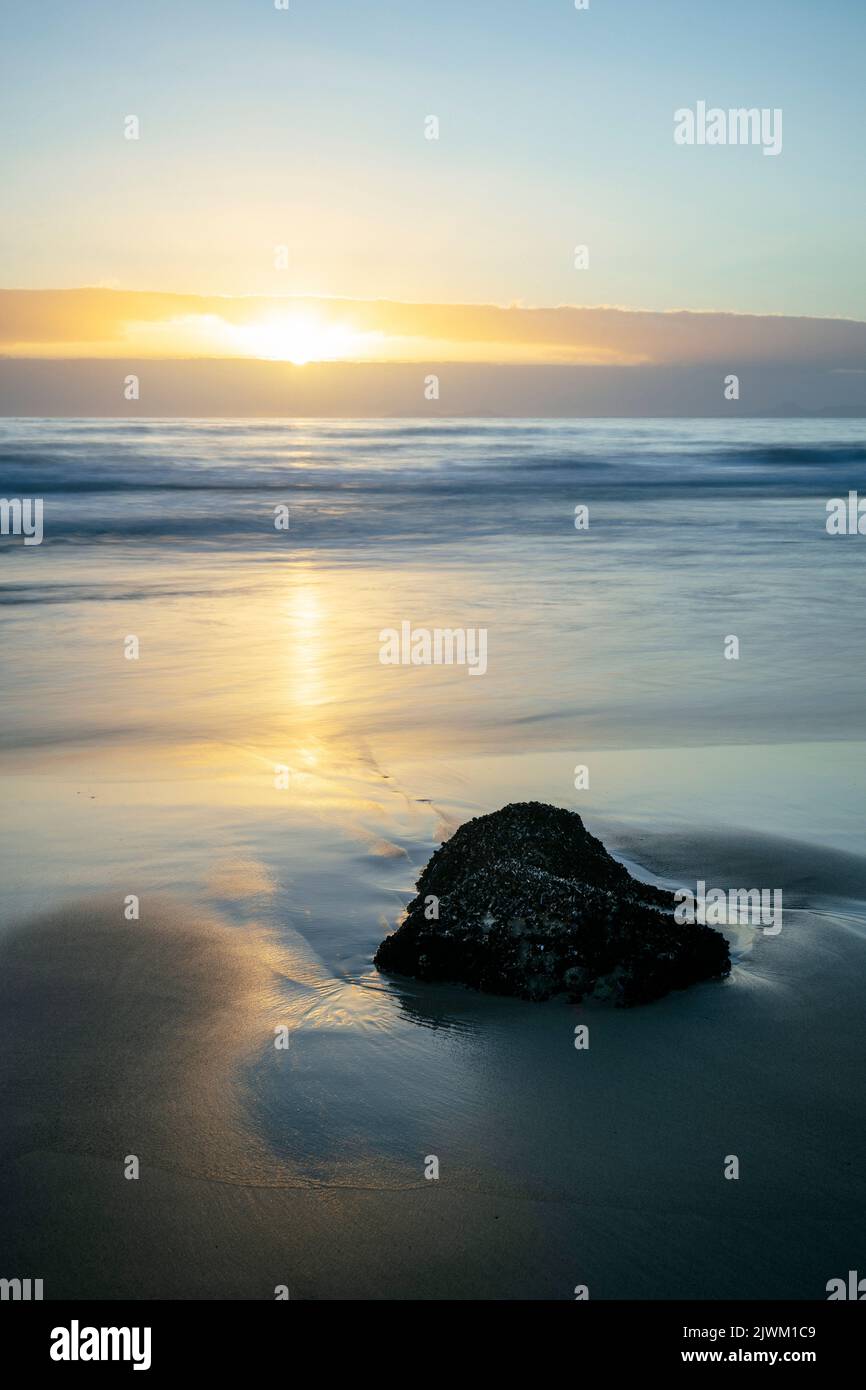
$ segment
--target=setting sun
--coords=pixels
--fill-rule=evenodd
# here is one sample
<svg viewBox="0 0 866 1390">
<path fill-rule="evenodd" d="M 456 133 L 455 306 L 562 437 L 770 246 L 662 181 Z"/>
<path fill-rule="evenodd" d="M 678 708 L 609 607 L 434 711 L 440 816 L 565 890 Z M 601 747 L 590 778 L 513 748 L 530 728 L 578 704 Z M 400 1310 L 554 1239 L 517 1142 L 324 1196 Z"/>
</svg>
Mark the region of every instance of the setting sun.
<svg viewBox="0 0 866 1390">
<path fill-rule="evenodd" d="M 312 315 L 295 313 L 279 316 L 247 325 L 232 325 L 227 329 L 236 348 L 245 355 L 264 359 L 288 361 L 296 365 L 303 365 L 311 361 L 328 361 L 361 354 L 368 335 L 359 334 L 342 324 L 326 324 Z"/>
</svg>

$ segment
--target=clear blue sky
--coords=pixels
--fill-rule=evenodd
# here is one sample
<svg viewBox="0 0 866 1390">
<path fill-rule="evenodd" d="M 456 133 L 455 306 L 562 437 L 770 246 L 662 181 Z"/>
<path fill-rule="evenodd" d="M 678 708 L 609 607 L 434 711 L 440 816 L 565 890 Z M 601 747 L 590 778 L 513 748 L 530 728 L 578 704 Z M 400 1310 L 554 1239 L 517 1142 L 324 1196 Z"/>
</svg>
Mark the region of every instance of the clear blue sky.
<svg viewBox="0 0 866 1390">
<path fill-rule="evenodd" d="M 638 308 L 685 308 L 866 317 L 863 65 L 866 40 L 865 0 L 592 0 L 584 13 L 567 0 L 298 0 L 284 14 L 269 0 L 3 1 L 1 283 L 22 288 L 92 284 L 225 293 L 309 293 L 435 301 L 615 304 Z M 672 143 L 673 111 L 701 100 L 717 106 L 782 107 L 784 144 L 778 159 L 751 148 L 679 148 Z M 121 137 L 124 115 L 140 115 L 143 135 L 137 144 Z M 422 121 L 431 113 L 441 118 L 441 140 L 425 141 Z M 272 248 L 290 246 L 289 272 L 274 271 Z M 590 270 L 573 269 L 573 247 L 590 245 Z"/>
</svg>

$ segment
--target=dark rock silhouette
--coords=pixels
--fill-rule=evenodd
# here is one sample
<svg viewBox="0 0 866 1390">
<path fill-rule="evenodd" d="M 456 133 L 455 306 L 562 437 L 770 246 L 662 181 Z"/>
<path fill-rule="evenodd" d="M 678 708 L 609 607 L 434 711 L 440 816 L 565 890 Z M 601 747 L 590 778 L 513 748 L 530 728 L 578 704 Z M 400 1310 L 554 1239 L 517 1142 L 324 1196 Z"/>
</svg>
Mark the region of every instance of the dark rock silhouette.
<svg viewBox="0 0 866 1390">
<path fill-rule="evenodd" d="M 591 995 L 625 1007 L 649 1001 L 698 981 L 726 977 L 731 967 L 725 936 L 708 926 L 675 923 L 673 894 L 635 880 L 585 828 L 579 814 L 537 802 L 515 803 L 466 823 L 434 853 L 417 883 L 417 892 L 400 927 L 381 944 L 374 959 L 379 969 L 431 981 L 461 982 L 486 992 L 542 1000 L 563 991 L 576 1000 Z"/>
</svg>

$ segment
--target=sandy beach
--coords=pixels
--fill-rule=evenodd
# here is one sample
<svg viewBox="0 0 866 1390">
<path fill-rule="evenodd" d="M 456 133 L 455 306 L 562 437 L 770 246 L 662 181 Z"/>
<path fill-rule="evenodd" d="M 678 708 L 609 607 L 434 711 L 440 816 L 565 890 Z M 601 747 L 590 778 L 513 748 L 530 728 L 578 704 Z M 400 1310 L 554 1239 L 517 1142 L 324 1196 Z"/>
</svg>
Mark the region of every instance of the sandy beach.
<svg viewBox="0 0 866 1390">
<path fill-rule="evenodd" d="M 866 864 L 862 851 L 861 659 L 848 640 L 862 579 L 851 551 L 825 550 L 812 527 L 813 491 L 835 482 L 836 426 L 810 426 L 801 473 L 781 530 L 759 508 L 737 538 L 737 586 L 765 594 L 742 633 L 749 660 L 729 672 L 719 656 L 732 575 L 706 566 L 707 546 L 743 482 L 772 498 L 790 486 L 748 431 L 697 472 L 704 437 L 676 425 L 679 463 L 668 434 L 648 445 L 626 426 L 610 427 L 604 446 L 632 470 L 643 519 L 623 546 L 619 525 L 579 551 L 569 515 L 575 490 L 613 509 L 598 438 L 487 425 L 452 465 L 452 438 L 376 428 L 367 443 L 307 431 L 299 490 L 309 527 L 285 551 L 255 537 L 256 496 L 235 493 L 233 451 L 263 457 L 292 432 L 203 434 L 192 425 L 138 434 L 104 424 L 63 436 L 79 466 L 32 460 L 65 508 L 65 541 L 3 567 L 10 663 L 5 684 L 3 910 L 0 944 L 0 1238 L 8 1268 L 45 1281 L 45 1298 L 273 1298 L 282 1285 L 297 1299 L 571 1299 L 580 1284 L 596 1299 L 823 1299 L 827 1281 L 859 1266 L 866 1149 L 861 1071 L 865 1040 Z M 637 877 L 671 888 L 707 883 L 781 888 L 785 922 L 778 936 L 732 930 L 732 975 L 627 1011 L 554 999 L 542 1005 L 380 975 L 371 962 L 432 852 L 462 821 L 517 799 L 572 808 Z M 477 681 L 458 668 L 382 668 L 377 634 L 402 620 L 444 624 L 456 615 L 489 629 L 489 671 Z M 102 454 L 122 445 L 131 459 L 122 527 L 102 486 Z M 530 448 L 539 456 L 532 503 L 503 456 Z M 334 451 L 364 448 L 347 496 L 333 490 Z M 170 487 L 179 438 L 201 495 Z M 709 522 L 695 509 L 695 477 L 716 490 Z M 145 488 L 133 458 L 140 448 L 156 463 Z M 401 485 L 391 465 L 409 450 L 416 467 Z M 142 642 L 138 664 L 121 654 L 128 633 Z M 573 1046 L 578 1023 L 589 1024 L 590 1048 Z M 578 764 L 591 766 L 590 788 L 575 788 Z M 439 1180 L 424 1178 L 429 1155 L 439 1158 Z M 460 495 L 458 527 L 445 495 Z"/>
<path fill-rule="evenodd" d="M 555 1001 L 537 1005 L 381 977 L 368 964 L 380 936 L 373 900 L 410 873 L 409 861 L 356 845 L 341 884 L 358 899 L 358 865 L 371 879 L 368 917 L 325 932 L 285 930 L 278 945 L 258 893 L 234 899 L 234 919 L 174 898 L 149 901 L 145 921 L 124 924 L 115 901 L 92 900 L 22 924 L 1 937 L 3 1243 L 17 1267 L 39 1269 L 52 1297 L 269 1298 L 282 1283 L 298 1298 L 569 1298 L 576 1283 L 588 1283 L 593 1297 L 814 1298 L 852 1256 L 852 1214 L 866 1198 L 859 1062 L 866 1039 L 860 988 L 866 949 L 866 904 L 851 892 L 866 863 L 846 855 L 850 881 L 837 879 L 837 856 L 814 854 L 807 905 L 790 911 L 780 938 L 740 941 L 732 977 L 628 1012 Z M 753 837 L 715 853 L 711 872 L 724 882 L 748 861 L 757 874 L 782 867 L 794 901 L 808 847 Z M 641 866 L 706 871 L 709 858 L 700 836 L 655 834 Z M 591 1046 L 584 1054 L 572 1046 L 576 1021 L 589 1023 Z M 722 1180 L 723 1162 L 732 1153 L 741 1159 L 739 1183 Z M 292 1029 L 288 1052 L 274 1050 L 273 1029 L 282 1022 Z M 432 1152 L 441 1162 L 439 1182 L 424 1180 L 424 1159 Z M 128 1154 L 141 1158 L 138 1181 L 122 1176 Z"/>
</svg>

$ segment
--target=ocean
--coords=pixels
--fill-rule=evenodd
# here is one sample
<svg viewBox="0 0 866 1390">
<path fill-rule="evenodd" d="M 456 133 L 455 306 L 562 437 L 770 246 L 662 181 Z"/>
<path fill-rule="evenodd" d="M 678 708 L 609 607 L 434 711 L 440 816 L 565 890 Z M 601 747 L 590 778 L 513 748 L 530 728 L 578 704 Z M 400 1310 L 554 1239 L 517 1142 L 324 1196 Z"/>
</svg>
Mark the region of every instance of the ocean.
<svg viewBox="0 0 866 1390">
<path fill-rule="evenodd" d="M 6 1274 L 44 1279 L 47 1297 L 271 1298 L 284 1285 L 294 1298 L 573 1298 L 577 1286 L 600 1298 L 822 1298 L 827 1281 L 859 1266 L 866 1199 L 866 1010 L 864 536 L 827 533 L 827 502 L 866 487 L 862 421 L 158 421 L 5 419 L 0 424 L 0 497 L 42 499 L 43 543 L 1 537 L 3 846 L 0 864 L 0 1242 Z M 501 999 L 379 975 L 371 961 L 436 845 L 469 817 L 532 798 L 571 808 L 637 876 L 662 885 L 782 889 L 785 925 L 777 937 L 737 930 L 732 976 L 633 1010 Z M 485 632 L 485 665 L 383 663 L 384 632 Z M 590 1048 L 575 1050 L 575 1024 L 589 1024 Z"/>
</svg>

